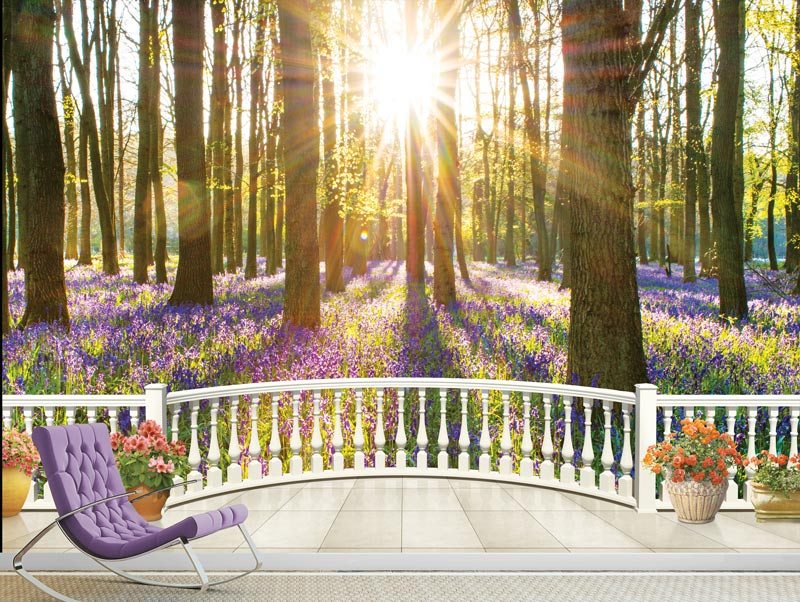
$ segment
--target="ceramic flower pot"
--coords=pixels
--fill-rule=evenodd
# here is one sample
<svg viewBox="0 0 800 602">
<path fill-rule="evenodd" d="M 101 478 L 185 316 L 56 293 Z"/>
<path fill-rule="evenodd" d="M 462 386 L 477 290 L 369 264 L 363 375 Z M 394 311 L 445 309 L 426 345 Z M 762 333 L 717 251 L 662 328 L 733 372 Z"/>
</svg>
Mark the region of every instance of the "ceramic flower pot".
<svg viewBox="0 0 800 602">
<path fill-rule="evenodd" d="M 707 481 L 698 482 L 692 481 L 687 481 L 676 483 L 669 479 L 664 482 L 672 504 L 680 522 L 697 524 L 711 522 L 724 501 L 727 488 L 727 481 L 723 480 L 720 484 L 714 485 Z"/>
<path fill-rule="evenodd" d="M 800 519 L 800 491 L 790 492 L 788 499 L 783 493 L 774 491 L 766 486 L 759 483 L 752 482 L 751 485 L 751 501 L 755 509 L 757 522 L 762 522 L 767 520 L 786 519 Z"/>
<path fill-rule="evenodd" d="M 28 496 L 32 482 L 31 477 L 20 470 L 15 468 L 2 468 L 2 517 L 9 517 L 18 514 Z"/>
<path fill-rule="evenodd" d="M 165 491 L 148 496 L 131 503 L 138 513 L 146 520 L 151 522 L 160 520 L 162 517 L 162 511 L 169 495 L 169 491 Z M 131 499 L 149 493 L 154 490 L 140 483 L 140 485 L 126 490 L 133 494 L 128 498 Z"/>
</svg>

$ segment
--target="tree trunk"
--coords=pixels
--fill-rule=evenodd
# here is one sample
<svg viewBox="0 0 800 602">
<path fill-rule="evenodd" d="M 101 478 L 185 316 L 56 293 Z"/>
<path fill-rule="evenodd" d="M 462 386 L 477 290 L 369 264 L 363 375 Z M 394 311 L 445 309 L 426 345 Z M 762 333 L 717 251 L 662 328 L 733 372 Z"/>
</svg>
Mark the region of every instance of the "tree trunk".
<svg viewBox="0 0 800 602">
<path fill-rule="evenodd" d="M 75 261 L 78 257 L 78 232 L 77 228 L 78 218 L 77 185 L 78 181 L 77 164 L 75 149 L 75 120 L 76 104 L 67 76 L 60 45 L 56 45 L 58 52 L 58 63 L 62 96 L 62 107 L 64 122 L 64 142 L 66 158 L 66 175 L 65 179 L 67 220 L 66 225 L 66 236 L 65 259 Z M 8 147 L 4 138 L 4 153 Z M 58 17 L 55 29 L 58 33 Z"/>
<path fill-rule="evenodd" d="M 702 11 L 700 0 L 686 0 L 685 9 L 686 35 L 685 46 L 686 80 L 686 110 L 685 197 L 683 267 L 684 282 L 696 281 L 695 259 L 696 251 L 695 244 L 698 183 L 697 168 L 700 154 L 703 153 L 703 136 L 700 98 L 701 86 L 702 52 L 700 41 L 700 26 Z"/>
<path fill-rule="evenodd" d="M 645 195 L 646 179 L 646 138 L 644 108 L 640 102 L 637 117 L 637 191 L 638 197 L 637 201 L 636 220 L 637 252 L 640 265 L 646 265 L 649 263 L 647 250 L 646 237 L 647 221 L 646 223 L 645 209 L 646 199 Z"/>
<path fill-rule="evenodd" d="M 16 7 L 12 2 L 3 3 L 2 12 L 3 30 L 2 51 L 2 109 L 3 113 L 2 122 L 2 148 L 4 160 L 9 154 L 10 148 L 10 142 L 6 112 L 12 62 L 12 50 L 13 26 L 16 20 Z M 8 273 L 9 267 L 9 255 L 6 251 L 7 247 L 5 237 L 2 252 L 3 257 L 2 276 L 2 334 L 6 335 L 10 331 L 11 323 L 9 304 Z M 2 220 L 1 224 L 6 225 L 7 182 L 9 191 L 13 189 L 13 169 L 7 178 L 3 178 L 2 191 Z M 0 169 L 6 170 L 5 159 Z"/>
<path fill-rule="evenodd" d="M 405 143 L 406 172 L 405 176 L 407 197 L 406 244 L 406 268 L 408 285 L 421 288 L 424 286 L 425 272 L 425 216 L 422 194 L 422 169 L 421 160 L 422 142 L 419 119 L 416 110 L 412 107 L 408 107 L 407 129 Z M 406 43 L 409 50 L 415 47 L 417 40 L 417 0 L 406 0 L 405 11 Z"/>
<path fill-rule="evenodd" d="M 681 123 L 680 117 L 681 111 L 679 80 L 679 58 L 677 54 L 677 25 L 674 21 L 670 30 L 670 85 L 669 89 L 670 105 L 671 138 L 670 143 L 670 184 L 669 197 L 670 201 L 669 222 L 669 243 L 672 256 L 669 260 L 679 263 L 683 263 L 683 249 L 684 245 L 683 236 L 684 209 L 683 205 L 684 199 L 681 169 L 682 164 Z"/>
<path fill-rule="evenodd" d="M 450 306 L 456 302 L 455 276 L 453 263 L 455 208 L 460 195 L 457 129 L 455 110 L 455 102 L 459 57 L 459 24 L 460 2 L 456 0 L 437 0 L 436 5 L 439 33 L 438 46 L 442 67 L 436 99 L 436 132 L 438 155 L 438 179 L 434 225 L 434 301 L 441 305 Z"/>
<path fill-rule="evenodd" d="M 233 76 L 236 96 L 235 119 L 235 129 L 233 147 L 235 151 L 235 166 L 233 174 L 233 190 L 232 194 L 233 212 L 233 250 L 235 265 L 234 271 L 238 268 L 243 266 L 243 233 L 242 212 L 243 200 L 242 196 L 244 164 L 242 133 L 243 92 L 242 77 L 242 64 L 240 56 L 240 46 L 242 42 L 243 26 L 242 0 L 234 0 L 234 43 L 232 53 Z"/>
<path fill-rule="evenodd" d="M 278 6 L 283 76 L 284 117 L 282 134 L 285 171 L 286 211 L 286 268 L 283 324 L 316 329 L 320 321 L 319 251 L 316 225 L 317 202 L 316 197 L 317 173 L 319 161 L 319 133 L 316 119 L 309 120 L 308 116 L 317 114 L 314 103 L 314 68 L 309 21 L 310 15 L 308 0 L 278 0 Z"/>
<path fill-rule="evenodd" d="M 507 135 L 508 171 L 508 195 L 506 205 L 506 228 L 504 250 L 504 256 L 507 267 L 516 267 L 514 227 L 516 222 L 515 173 L 516 158 L 515 153 L 515 106 L 516 88 L 515 65 L 509 61 L 508 68 L 508 94 L 509 98 Z M 512 42 L 511 48 L 515 47 Z"/>
<path fill-rule="evenodd" d="M 148 250 L 152 229 L 151 162 L 153 128 L 151 123 L 154 104 L 152 91 L 154 71 L 153 40 L 155 33 L 152 29 L 153 19 L 151 13 L 150 0 L 139 0 L 139 21 L 140 25 L 139 48 L 139 71 L 138 104 L 137 108 L 139 137 L 134 208 L 133 280 L 137 283 L 145 285 L 148 281 Z"/>
<path fill-rule="evenodd" d="M 227 89 L 226 63 L 227 47 L 225 25 L 225 0 L 211 0 L 211 19 L 213 35 L 213 55 L 211 101 L 211 107 L 209 119 L 209 151 L 211 155 L 212 230 L 211 238 L 212 272 L 218 274 L 223 272 L 224 214 L 225 197 L 224 182 L 224 124 Z"/>
<path fill-rule="evenodd" d="M 79 165 L 80 192 L 81 200 L 81 214 L 78 265 L 92 266 L 91 229 L 91 199 L 89 186 L 88 163 L 88 134 L 83 116 L 81 116 L 79 138 L 79 155 L 78 159 Z"/>
<path fill-rule="evenodd" d="M 719 275 L 720 313 L 725 317 L 737 320 L 748 317 L 747 296 L 744 278 L 741 236 L 738 224 L 740 215 L 737 211 L 734 184 L 737 109 L 740 72 L 739 62 L 740 6 L 743 0 L 724 0 L 714 5 L 714 20 L 719 48 L 718 75 L 718 87 L 713 116 L 711 165 L 712 189 L 711 202 Z"/>
<path fill-rule="evenodd" d="M 31 0 L 20 3 L 13 28 L 13 84 L 14 126 L 18 159 L 18 188 L 20 213 L 25 215 L 24 245 L 28 253 L 25 271 L 25 287 L 26 307 L 20 322 L 20 328 L 39 322 L 57 322 L 69 331 L 69 323 L 63 257 L 65 216 L 64 211 L 64 168 L 53 78 L 53 50 L 55 15 L 52 2 L 45 0 Z"/>
<path fill-rule="evenodd" d="M 156 274 L 156 282 L 160 284 L 168 282 L 166 269 L 167 253 L 167 231 L 165 205 L 162 181 L 163 149 L 163 131 L 160 110 L 160 98 L 161 86 L 160 81 L 161 63 L 160 40 L 158 33 L 159 21 L 158 16 L 159 0 L 152 0 L 151 11 L 151 29 L 154 33 L 153 42 L 153 76 L 151 105 L 152 115 L 150 122 L 151 128 L 150 142 L 151 146 L 150 165 L 150 175 L 153 193 L 156 238 L 155 245 L 154 259 Z"/>
<path fill-rule="evenodd" d="M 792 273 L 800 268 L 800 62 L 795 61 L 792 66 L 792 70 L 794 81 L 789 102 L 790 124 L 789 149 L 789 167 L 786 178 L 786 198 L 785 207 L 787 230 L 786 258 L 785 265 L 787 273 Z M 800 3 L 795 2 L 794 45 L 795 56 L 800 58 Z M 800 280 L 798 280 L 798 291 L 800 294 Z"/>
<path fill-rule="evenodd" d="M 120 256 L 125 256 L 125 221 L 124 212 L 125 190 L 125 152 L 124 129 L 122 106 L 121 79 L 119 65 L 119 52 L 115 50 L 116 64 L 116 87 L 117 127 L 117 163 L 118 167 L 117 180 L 118 214 L 117 234 L 118 242 L 118 251 Z"/>
<path fill-rule="evenodd" d="M 79 52 L 73 26 L 73 0 L 63 0 L 63 18 L 65 35 L 69 45 L 71 59 L 81 91 L 82 103 L 81 121 L 88 143 L 88 153 L 92 168 L 92 184 L 96 201 L 101 232 L 103 267 L 103 272 L 111 276 L 119 273 L 118 258 L 114 225 L 113 204 L 106 185 L 100 143 L 94 106 L 91 94 L 88 65 L 88 52 L 84 57 L 85 65 Z M 85 1 L 82 5 L 82 13 L 86 12 Z"/>
<path fill-rule="evenodd" d="M 737 3 L 739 13 L 738 20 L 738 41 L 737 52 L 738 80 L 736 112 L 734 161 L 733 174 L 734 203 L 736 218 L 736 223 L 740 246 L 743 246 L 744 237 L 743 226 L 743 210 L 745 185 L 744 180 L 744 114 L 745 92 L 744 82 L 745 72 L 746 15 L 747 7 L 743 0 Z"/>
<path fill-rule="evenodd" d="M 235 210 L 234 206 L 233 157 L 232 106 L 230 95 L 226 92 L 225 98 L 224 125 L 223 179 L 224 193 L 224 247 L 227 273 L 235 273 L 237 268 L 235 246 Z"/>
<path fill-rule="evenodd" d="M 179 260 L 174 288 L 169 303 L 174 306 L 188 303 L 213 304 L 213 283 L 211 267 L 210 228 L 210 215 L 205 175 L 205 154 L 203 134 L 203 95 L 204 2 L 200 0 L 176 0 L 173 4 L 173 50 L 175 74 L 175 143 L 178 183 Z"/>
<path fill-rule="evenodd" d="M 759 198 L 765 182 L 757 164 L 755 171 L 751 180 L 750 193 L 751 203 L 747 215 L 745 223 L 745 236 L 744 261 L 750 261 L 753 257 L 753 242 L 755 222 L 757 214 Z"/>
</svg>

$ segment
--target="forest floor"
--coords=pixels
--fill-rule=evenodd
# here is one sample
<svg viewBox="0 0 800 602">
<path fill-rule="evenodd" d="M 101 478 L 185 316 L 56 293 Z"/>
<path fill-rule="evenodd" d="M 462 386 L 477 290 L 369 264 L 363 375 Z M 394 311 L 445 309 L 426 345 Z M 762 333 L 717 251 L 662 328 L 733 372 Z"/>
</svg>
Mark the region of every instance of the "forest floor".
<svg viewBox="0 0 800 602">
<path fill-rule="evenodd" d="M 165 382 L 172 390 L 243 382 L 348 376 L 436 376 L 565 382 L 569 292 L 560 290 L 557 283 L 537 283 L 533 262 L 510 268 L 470 263 L 471 284 L 458 280 L 458 304 L 449 310 L 435 307 L 429 295 L 423 303 L 407 293 L 403 262 L 370 262 L 367 276 L 348 279 L 346 293 L 322 295 L 322 327 L 315 331 L 282 328 L 283 275 L 245 280 L 242 274 L 215 276 L 215 306 L 173 308 L 167 305 L 172 285 L 137 285 L 132 282 L 130 261 L 124 262 L 120 276 L 108 277 L 91 268 L 66 266 L 71 332 L 42 324 L 3 337 L 2 389 L 4 393 L 139 393 L 148 382 Z M 666 393 L 795 393 L 800 390 L 800 300 L 781 294 L 779 273 L 758 270 L 748 272 L 750 320 L 730 328 L 718 319 L 717 282 L 711 278 L 683 285 L 679 267 L 668 278 L 663 269 L 651 264 L 638 269 L 645 346 L 650 380 Z M 24 308 L 24 287 L 22 271 L 9 273 L 11 315 L 19 318 Z M 168 269 L 172 283 L 175 264 Z"/>
</svg>

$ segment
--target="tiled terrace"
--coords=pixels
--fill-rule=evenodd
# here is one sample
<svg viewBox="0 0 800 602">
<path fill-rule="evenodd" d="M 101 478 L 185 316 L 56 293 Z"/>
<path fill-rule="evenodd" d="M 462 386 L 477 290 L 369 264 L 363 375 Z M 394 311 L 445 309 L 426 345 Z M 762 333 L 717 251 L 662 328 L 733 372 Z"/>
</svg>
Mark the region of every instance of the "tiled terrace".
<svg viewBox="0 0 800 602">
<path fill-rule="evenodd" d="M 800 554 L 800 522 L 756 523 L 753 512 L 733 511 L 721 512 L 711 524 L 695 525 L 679 524 L 673 512 L 640 515 L 633 509 L 589 497 L 540 488 L 453 479 L 397 478 L 346 480 L 284 485 L 218 496 L 171 509 L 164 514 L 163 525 L 171 524 L 190 514 L 232 503 L 245 503 L 250 511 L 247 525 L 262 553 L 303 552 L 390 553 L 443 552 L 628 553 L 738 553 L 771 552 Z M 26 512 L 3 520 L 3 552 L 15 551 L 53 518 L 50 512 Z M 242 553 L 245 549 L 238 530 L 230 529 L 192 543 L 199 552 Z M 72 548 L 61 532 L 53 531 L 32 552 L 60 552 Z"/>
</svg>

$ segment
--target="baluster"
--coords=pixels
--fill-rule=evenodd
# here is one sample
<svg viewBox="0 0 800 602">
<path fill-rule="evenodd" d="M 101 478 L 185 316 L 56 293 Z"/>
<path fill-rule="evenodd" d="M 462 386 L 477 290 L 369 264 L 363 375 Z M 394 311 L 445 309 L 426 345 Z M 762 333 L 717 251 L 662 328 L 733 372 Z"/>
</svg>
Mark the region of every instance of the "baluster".
<svg viewBox="0 0 800 602">
<path fill-rule="evenodd" d="M 727 469 L 727 480 L 726 501 L 733 502 L 738 501 L 738 487 L 734 479 L 737 472 L 736 464 Z M 735 430 L 736 412 L 737 408 L 733 406 L 728 406 L 726 409 L 726 423 L 727 433 L 731 438 L 731 440 L 735 442 Z"/>
<path fill-rule="evenodd" d="M 23 417 L 25 430 L 29 435 L 32 433 L 33 423 L 33 407 L 23 407 Z M 27 500 L 24 504 L 35 503 L 37 496 L 36 486 L 31 486 L 29 490 Z"/>
<path fill-rule="evenodd" d="M 747 436 L 748 436 L 747 459 L 756 456 L 755 445 L 756 424 L 758 407 L 748 407 Z M 751 498 L 750 488 L 751 490 L 751 480 L 755 473 L 755 467 L 751 464 L 744 468 L 747 479 L 745 483 L 745 499 L 749 501 Z"/>
<path fill-rule="evenodd" d="M 631 438 L 630 415 L 630 406 L 626 404 L 622 404 L 623 424 L 623 447 L 619 466 L 622 473 L 619 479 L 618 494 L 624 497 L 633 497 L 633 480 L 630 474 L 634 466 L 633 462 Z"/>
<path fill-rule="evenodd" d="M 687 406 L 685 409 L 685 413 L 684 417 L 689 419 L 694 420 L 695 414 L 695 410 L 694 406 Z"/>
<path fill-rule="evenodd" d="M 279 397 L 274 394 L 271 397 L 271 432 L 270 441 L 268 446 L 270 453 L 270 459 L 268 465 L 268 476 L 272 479 L 277 479 L 282 476 L 283 466 L 280 456 L 282 449 L 279 430 Z M 258 476 L 257 478 L 261 478 L 261 466 L 259 462 Z"/>
<path fill-rule="evenodd" d="M 130 426 L 130 430 L 131 434 L 135 434 L 138 430 L 139 420 L 139 411 L 138 407 L 129 407 Z"/>
<path fill-rule="evenodd" d="M 398 419 L 396 436 L 395 441 L 397 450 L 396 453 L 396 467 L 398 471 L 404 471 L 407 465 L 407 460 L 405 447 L 407 443 L 407 437 L 405 432 L 404 417 L 404 404 L 405 390 L 401 388 L 397 390 L 398 406 Z"/>
<path fill-rule="evenodd" d="M 76 408 L 72 406 L 69 406 L 65 408 L 66 421 L 67 425 L 73 425 L 75 422 L 75 412 Z"/>
<path fill-rule="evenodd" d="M 665 441 L 668 436 L 672 431 L 672 422 L 673 410 L 672 406 L 663 406 L 663 416 L 664 436 Z"/>
<path fill-rule="evenodd" d="M 464 472 L 469 471 L 470 465 L 470 460 L 468 451 L 470 440 L 468 429 L 467 415 L 468 409 L 468 390 L 464 389 L 460 389 L 461 411 L 461 426 L 458 440 L 460 452 L 458 459 L 458 470 Z"/>
<path fill-rule="evenodd" d="M 339 472 L 344 470 L 344 457 L 342 452 L 342 448 L 344 443 L 342 430 L 341 411 L 341 391 L 337 390 L 334 392 L 335 406 L 335 416 L 333 438 L 334 451 L 333 468 L 334 472 Z"/>
<path fill-rule="evenodd" d="M 499 471 L 501 475 L 511 475 L 513 468 L 513 462 L 510 453 L 512 448 L 510 432 L 509 397 L 509 392 L 502 392 L 503 416 L 503 430 L 501 436 L 501 449 L 502 455 L 500 460 Z"/>
<path fill-rule="evenodd" d="M 376 431 L 374 440 L 376 448 L 375 459 L 375 468 L 381 470 L 385 468 L 386 462 L 386 455 L 384 449 L 386 441 L 384 432 L 383 409 L 383 404 L 384 392 L 383 388 L 376 389 Z"/>
<path fill-rule="evenodd" d="M 592 441 L 592 412 L 593 400 L 589 400 L 585 397 L 583 401 L 584 411 L 584 438 L 582 450 L 582 459 L 583 465 L 579 472 L 579 478 L 581 487 L 593 488 L 596 486 L 595 481 L 596 477 L 594 468 L 591 466 L 594 459 L 594 453 Z"/>
<path fill-rule="evenodd" d="M 3 407 L 2 411 L 3 417 L 3 424 L 4 428 L 9 429 L 11 426 L 11 407 Z"/>
<path fill-rule="evenodd" d="M 207 460 L 208 464 L 207 479 L 207 487 L 220 487 L 223 483 L 222 472 L 218 465 L 221 455 L 218 438 L 217 423 L 218 415 L 221 401 L 219 397 L 211 401 L 210 416 L 210 436 Z"/>
<path fill-rule="evenodd" d="M 539 475 L 542 480 L 554 480 L 554 465 L 552 460 L 554 449 L 552 441 L 551 428 L 551 418 L 552 394 L 543 395 L 544 413 L 543 439 L 541 449 L 543 457 L 543 461 L 540 466 Z"/>
<path fill-rule="evenodd" d="M 109 416 L 110 430 L 112 434 L 118 431 L 118 418 L 117 414 L 118 410 L 114 407 L 109 407 Z M 177 426 L 173 430 L 173 442 L 177 441 Z M 177 425 L 177 418 L 175 418 L 175 424 Z"/>
<path fill-rule="evenodd" d="M 46 425 L 49 426 L 53 426 L 54 416 L 54 408 L 52 407 L 45 407 L 45 415 Z"/>
<path fill-rule="evenodd" d="M 301 454 L 302 448 L 302 442 L 300 434 L 299 419 L 299 414 L 300 392 L 294 392 L 292 396 L 292 432 L 290 438 L 290 448 L 291 452 L 290 461 L 290 475 L 301 475 L 303 471 L 303 463 Z"/>
<path fill-rule="evenodd" d="M 190 449 L 188 457 L 188 461 L 191 467 L 191 470 L 188 476 L 188 480 L 201 479 L 202 475 L 199 471 L 199 467 L 201 460 L 198 437 L 198 423 L 199 401 L 191 401 L 191 436 Z M 202 479 L 198 483 L 188 484 L 187 492 L 193 492 L 202 491 L 203 487 Z"/>
<path fill-rule="evenodd" d="M 232 484 L 242 482 L 242 468 L 239 462 L 241 455 L 241 451 L 238 439 L 238 416 L 239 396 L 234 396 L 230 398 L 230 438 L 228 450 L 230 462 L 227 468 L 227 483 Z"/>
<path fill-rule="evenodd" d="M 791 408 L 790 421 L 790 450 L 789 455 L 793 456 L 798 454 L 798 422 L 800 418 L 800 407 Z"/>
<path fill-rule="evenodd" d="M 769 409 L 769 453 L 775 455 L 777 454 L 777 448 L 776 444 L 777 438 L 777 428 L 779 408 L 777 407 L 773 407 Z"/>
<path fill-rule="evenodd" d="M 574 455 L 574 450 L 572 440 L 572 410 L 573 398 L 570 396 L 564 396 L 564 438 L 562 446 L 562 455 L 563 463 L 561 467 L 560 478 L 560 482 L 571 485 L 575 483 L 575 468 L 572 462 Z"/>
<path fill-rule="evenodd" d="M 426 412 L 425 388 L 418 388 L 419 410 L 419 419 L 417 437 L 417 443 L 418 449 L 416 461 L 417 468 L 421 470 L 427 469 L 428 465 L 428 455 L 427 450 L 428 440 L 425 420 Z"/>
<path fill-rule="evenodd" d="M 43 487 L 43 503 L 49 506 L 52 502 L 52 496 L 49 485 L 49 482 L 46 482 Z M 53 426 L 54 422 L 54 407 L 45 407 L 45 418 L 47 426 Z M 32 430 L 28 432 L 32 432 Z"/>
<path fill-rule="evenodd" d="M 354 445 L 355 449 L 354 458 L 354 470 L 359 471 L 364 470 L 365 466 L 365 454 L 363 450 L 365 441 L 363 432 L 362 419 L 362 411 L 363 393 L 362 389 L 356 389 L 356 408 L 354 434 Z"/>
<path fill-rule="evenodd" d="M 93 424 L 96 423 L 96 408 L 94 407 L 88 407 L 87 410 L 87 419 L 89 424 Z"/>
<path fill-rule="evenodd" d="M 311 441 L 312 455 L 312 472 L 316 474 L 321 474 L 324 470 L 321 452 L 323 444 L 320 425 L 320 404 L 321 392 L 318 390 L 313 393 L 313 425 Z"/>
<path fill-rule="evenodd" d="M 523 393 L 523 435 L 521 445 L 522 458 L 520 462 L 520 476 L 523 478 L 533 478 L 533 462 L 531 455 L 533 448 L 530 425 L 530 412 L 531 408 L 530 397 L 530 393 Z"/>
<path fill-rule="evenodd" d="M 174 443 L 178 441 L 179 427 L 180 405 L 173 405 L 172 415 L 171 430 L 171 441 Z"/>
<path fill-rule="evenodd" d="M 261 450 L 260 439 L 258 429 L 258 417 L 260 402 L 260 396 L 256 394 L 251 395 L 250 409 L 250 420 L 251 424 L 250 435 L 250 439 L 248 447 L 248 454 L 250 459 L 248 463 L 248 473 L 247 480 L 250 481 L 260 480 L 263 475 L 263 468 L 259 459 L 261 454 Z M 273 418 L 275 418 L 275 404 L 273 404 Z M 272 476 L 272 466 L 270 463 L 270 476 Z"/>
<path fill-rule="evenodd" d="M 489 392 L 485 390 L 481 390 L 482 400 L 482 426 L 479 444 L 480 445 L 481 453 L 479 460 L 479 472 L 484 473 L 491 472 L 491 461 L 489 453 L 491 445 L 491 441 L 488 423 Z"/>
<path fill-rule="evenodd" d="M 439 393 L 440 401 L 440 424 L 438 437 L 437 441 L 439 449 L 437 460 L 437 466 L 440 471 L 446 471 L 448 467 L 448 459 L 447 448 L 449 443 L 449 439 L 447 434 L 446 419 L 447 389 L 440 389 Z"/>
<path fill-rule="evenodd" d="M 601 456 L 601 460 L 604 470 L 600 476 L 600 490 L 607 492 L 615 492 L 615 475 L 611 472 L 611 468 L 614 458 L 611 440 L 611 402 L 603 401 L 604 419 L 604 442 Z"/>
</svg>

